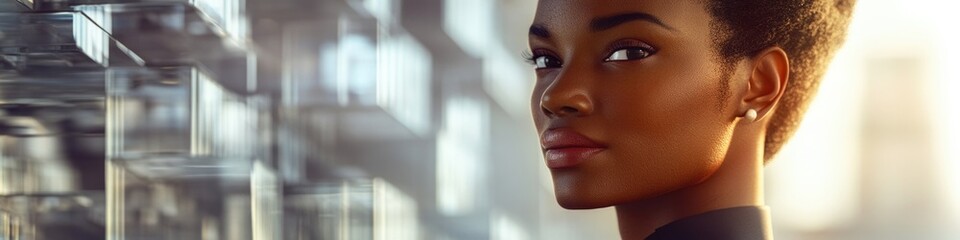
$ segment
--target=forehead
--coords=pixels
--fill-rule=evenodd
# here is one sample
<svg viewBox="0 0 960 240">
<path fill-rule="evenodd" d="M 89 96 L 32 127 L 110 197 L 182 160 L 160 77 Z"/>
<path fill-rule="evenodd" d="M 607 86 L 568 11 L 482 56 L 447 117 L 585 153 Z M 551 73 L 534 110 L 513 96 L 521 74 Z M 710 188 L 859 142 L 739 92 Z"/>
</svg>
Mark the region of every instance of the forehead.
<svg viewBox="0 0 960 240">
<path fill-rule="evenodd" d="M 589 31 L 591 21 L 595 19 L 624 13 L 637 12 L 648 14 L 653 16 L 680 32 L 699 32 L 708 27 L 712 18 L 706 8 L 705 1 L 701 0 L 539 0 L 537 9 L 533 24 L 546 27 L 553 33 L 563 35 L 583 31 Z"/>
</svg>

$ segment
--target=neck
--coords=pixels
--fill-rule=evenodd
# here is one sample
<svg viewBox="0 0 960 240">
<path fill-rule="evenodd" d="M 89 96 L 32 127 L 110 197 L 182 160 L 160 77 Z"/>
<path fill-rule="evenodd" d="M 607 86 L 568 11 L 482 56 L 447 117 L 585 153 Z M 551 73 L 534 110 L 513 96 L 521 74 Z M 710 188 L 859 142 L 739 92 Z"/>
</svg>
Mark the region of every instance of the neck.
<svg viewBox="0 0 960 240">
<path fill-rule="evenodd" d="M 682 218 L 720 209 L 743 206 L 757 206 L 764 205 L 762 172 L 763 166 L 763 140 L 759 137 L 764 135 L 761 131 L 745 127 L 741 125 L 735 132 L 728 151 L 722 164 L 709 178 L 695 185 L 659 196 L 616 206 L 616 210 L 621 238 L 626 240 L 635 239 L 643 239 L 653 233 L 657 228 Z"/>
</svg>

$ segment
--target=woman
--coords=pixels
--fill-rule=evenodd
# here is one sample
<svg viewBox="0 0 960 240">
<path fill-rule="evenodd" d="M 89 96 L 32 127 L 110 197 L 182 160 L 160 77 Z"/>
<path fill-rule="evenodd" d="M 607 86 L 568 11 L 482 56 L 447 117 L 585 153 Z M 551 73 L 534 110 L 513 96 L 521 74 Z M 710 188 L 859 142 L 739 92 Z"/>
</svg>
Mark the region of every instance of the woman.
<svg viewBox="0 0 960 240">
<path fill-rule="evenodd" d="M 559 205 L 569 209 L 587 209 L 615 206 L 622 239 L 772 239 L 768 214 L 764 206 L 762 168 L 795 130 L 808 103 L 815 93 L 828 61 L 843 40 L 854 0 L 603 0 L 540 0 L 529 37 L 530 51 L 528 59 L 536 67 L 537 81 L 531 100 L 533 117 L 539 133 L 546 163 L 551 172 Z"/>
</svg>

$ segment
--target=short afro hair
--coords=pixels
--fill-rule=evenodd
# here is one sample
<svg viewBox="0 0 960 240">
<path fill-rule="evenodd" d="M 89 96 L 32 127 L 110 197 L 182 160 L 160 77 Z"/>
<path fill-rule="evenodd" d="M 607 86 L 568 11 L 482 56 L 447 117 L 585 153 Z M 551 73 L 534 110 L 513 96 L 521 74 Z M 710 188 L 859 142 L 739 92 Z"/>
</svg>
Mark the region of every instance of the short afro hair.
<svg viewBox="0 0 960 240">
<path fill-rule="evenodd" d="M 764 160 L 769 161 L 795 132 L 810 101 L 816 93 L 821 79 L 830 60 L 845 38 L 855 0 L 705 0 L 707 8 L 714 18 L 712 26 L 715 44 L 721 60 L 731 69 L 734 62 L 758 54 L 765 49 L 776 46 L 780 47 L 788 54 L 790 66 L 790 79 L 778 107 L 771 117 L 765 139 Z"/>
</svg>

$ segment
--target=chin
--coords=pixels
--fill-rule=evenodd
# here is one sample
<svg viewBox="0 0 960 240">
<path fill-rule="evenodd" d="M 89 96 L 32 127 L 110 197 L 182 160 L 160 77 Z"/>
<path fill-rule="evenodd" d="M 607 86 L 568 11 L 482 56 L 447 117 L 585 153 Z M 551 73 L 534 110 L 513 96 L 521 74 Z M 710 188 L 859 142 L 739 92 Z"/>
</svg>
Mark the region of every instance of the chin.
<svg viewBox="0 0 960 240">
<path fill-rule="evenodd" d="M 658 193 L 638 191 L 629 192 L 620 190 L 615 193 L 600 193 L 596 192 L 592 193 L 569 191 L 572 189 L 563 190 L 559 188 L 555 188 L 556 192 L 555 196 L 558 204 L 565 209 L 575 210 L 594 209 L 610 207 L 631 202 L 658 197 L 667 191 L 658 191 Z"/>
<path fill-rule="evenodd" d="M 668 181 L 656 181 L 641 178 L 622 181 L 616 181 L 617 177 L 590 177 L 584 174 L 574 174 L 574 172 L 555 172 L 553 177 L 556 202 L 562 207 L 570 210 L 583 209 L 594 209 L 610 207 L 628 203 L 656 198 L 665 194 L 692 186 L 710 176 L 709 172 L 689 171 L 682 177 L 675 175 Z M 664 175 L 653 179 L 667 179 Z"/>
<path fill-rule="evenodd" d="M 555 185 L 555 197 L 558 204 L 563 208 L 572 210 L 579 209 L 594 209 L 610 207 L 622 203 L 628 199 L 622 199 L 626 196 L 615 196 L 621 194 L 613 194 L 605 193 L 602 189 L 590 188 L 582 185 L 572 186 L 560 184 L 562 185 Z"/>
<path fill-rule="evenodd" d="M 557 201 L 560 206 L 566 209 L 573 210 L 578 210 L 595 209 L 609 207 L 614 205 L 595 202 L 587 201 L 582 200 L 584 199 L 570 198 L 563 198 L 558 196 Z"/>
</svg>

